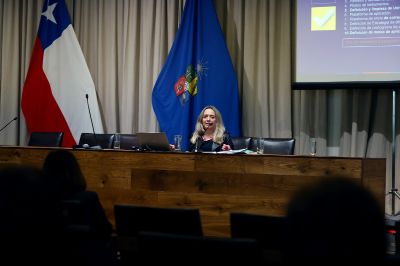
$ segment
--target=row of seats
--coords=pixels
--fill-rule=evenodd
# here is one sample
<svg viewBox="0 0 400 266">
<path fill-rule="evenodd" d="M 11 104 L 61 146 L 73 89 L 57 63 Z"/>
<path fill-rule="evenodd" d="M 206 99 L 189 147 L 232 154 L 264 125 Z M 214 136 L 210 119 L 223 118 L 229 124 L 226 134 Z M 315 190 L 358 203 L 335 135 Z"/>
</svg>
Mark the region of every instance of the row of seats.
<svg viewBox="0 0 400 266">
<path fill-rule="evenodd" d="M 231 237 L 205 237 L 203 234 L 199 210 L 194 208 L 165 208 L 133 205 L 129 204 L 116 204 L 114 208 L 115 221 L 117 237 L 115 246 L 122 265 L 132 265 L 142 258 L 147 263 L 155 263 L 168 261 L 169 256 L 174 263 L 178 259 L 195 257 L 202 260 L 202 264 L 211 258 L 225 264 L 229 261 L 249 265 L 257 265 L 263 260 L 262 255 L 265 250 L 281 251 L 283 243 L 284 217 L 271 216 L 241 213 L 230 213 Z"/>
<path fill-rule="evenodd" d="M 28 142 L 28 146 L 53 147 L 61 147 L 63 138 L 63 132 L 31 132 L 30 138 Z M 104 149 L 109 149 L 113 147 L 113 143 L 115 134 L 100 134 L 86 133 L 82 133 L 79 142 L 78 146 L 82 146 L 86 144 L 91 147 L 94 146 L 99 146 Z M 134 147 L 138 147 L 137 139 L 135 134 L 120 134 L 121 149 L 131 150 L 133 146 Z"/>
<path fill-rule="evenodd" d="M 272 154 L 293 155 L 295 146 L 295 138 L 262 138 L 264 145 L 264 154 Z M 32 132 L 27 146 L 35 146 L 58 147 L 62 146 L 63 132 Z M 79 147 L 85 144 L 89 146 L 100 146 L 104 149 L 108 149 L 112 148 L 115 134 L 104 134 L 82 133 L 80 137 L 79 143 Z M 260 138 L 246 137 L 232 137 L 233 144 L 235 149 L 243 149 L 256 150 L 257 144 L 255 140 Z M 131 150 L 134 147 L 138 147 L 138 142 L 135 134 L 120 134 L 120 142 L 121 149 Z"/>
<path fill-rule="evenodd" d="M 199 236 L 203 236 L 203 232 L 199 210 L 195 208 L 166 208 L 143 206 L 128 204 L 115 204 L 114 211 L 116 231 L 118 236 L 124 236 L 137 237 L 141 231 L 149 231 L 173 234 Z M 241 213 L 230 213 L 231 236 L 242 238 L 253 238 L 258 240 L 264 247 L 272 249 L 278 249 L 282 247 L 282 237 L 284 222 L 284 217 L 280 216 L 272 216 L 255 214 Z"/>
<path fill-rule="evenodd" d="M 168 208 L 144 206 L 129 204 L 115 204 L 114 209 L 116 235 L 112 237 L 111 247 L 113 256 L 120 266 L 129 265 L 150 265 L 169 262 L 180 265 L 200 265 L 209 264 L 210 260 L 225 264 L 229 262 L 235 263 L 239 262 L 244 265 L 259 265 L 263 259 L 263 251 L 268 250 L 281 250 L 284 221 L 284 217 L 279 217 L 241 213 L 230 213 L 231 229 L 231 237 L 207 237 L 203 235 L 201 219 L 199 209 L 193 208 Z M 98 241 L 105 238 L 101 235 L 97 236 L 89 233 L 96 230 L 89 228 L 94 224 L 84 211 L 86 207 L 76 202 L 64 205 L 63 213 L 69 235 L 79 241 L 92 239 Z M 200 261 L 193 261 L 193 257 Z"/>
</svg>

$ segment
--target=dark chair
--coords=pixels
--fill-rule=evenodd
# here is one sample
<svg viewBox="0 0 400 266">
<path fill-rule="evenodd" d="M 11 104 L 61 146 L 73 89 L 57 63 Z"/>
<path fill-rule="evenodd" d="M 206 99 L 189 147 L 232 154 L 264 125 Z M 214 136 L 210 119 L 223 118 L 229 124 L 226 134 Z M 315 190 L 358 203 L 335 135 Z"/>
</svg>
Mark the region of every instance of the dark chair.
<svg viewBox="0 0 400 266">
<path fill-rule="evenodd" d="M 66 231 L 94 239 L 98 239 L 109 240 L 112 232 L 112 225 L 108 220 L 96 192 L 90 191 L 83 191 L 70 196 L 66 199 L 62 200 L 62 210 L 64 225 Z"/>
<path fill-rule="evenodd" d="M 261 265 L 262 259 L 262 250 L 256 240 L 252 239 L 239 239 L 220 237 L 207 237 L 197 236 L 179 235 L 150 232 L 141 232 L 138 238 L 139 256 L 137 257 L 139 261 L 138 265 L 212 265 Z"/>
<path fill-rule="evenodd" d="M 126 150 L 128 150 L 137 149 L 139 146 L 138 140 L 136 134 L 120 134 L 120 148 Z"/>
<path fill-rule="evenodd" d="M 249 149 L 250 147 L 251 137 L 233 137 L 231 138 L 233 143 L 234 147 L 235 150 L 244 149 Z"/>
<path fill-rule="evenodd" d="M 114 245 L 121 265 L 133 265 L 138 261 L 137 257 L 139 256 L 138 249 L 137 238 L 140 232 L 145 231 L 166 233 L 173 234 L 201 236 L 202 234 L 202 230 L 199 209 L 181 208 L 161 208 L 141 206 L 116 204 L 114 208 L 115 223 L 117 236 L 116 236 Z M 148 263 L 145 265 L 152 265 Z"/>
<path fill-rule="evenodd" d="M 73 235 L 75 237 L 89 237 L 90 231 L 91 229 L 88 220 L 86 211 L 84 207 L 79 200 L 63 200 L 61 205 L 62 209 L 62 216 L 64 225 L 64 229 L 69 236 Z"/>
<path fill-rule="evenodd" d="M 254 214 L 242 213 L 230 213 L 230 222 L 231 236 L 237 238 L 252 238 L 257 240 L 261 245 L 264 249 L 282 249 L 283 247 L 284 228 L 285 224 L 285 218 L 280 216 L 274 216 Z"/>
<path fill-rule="evenodd" d="M 270 154 L 289 155 L 293 155 L 294 153 L 295 143 L 295 139 L 293 138 L 263 138 L 264 144 L 264 154 Z M 252 138 L 251 145 L 250 143 L 251 148 L 250 149 L 254 151 L 256 151 L 256 138 Z"/>
<path fill-rule="evenodd" d="M 99 146 L 104 149 L 111 149 L 113 144 L 114 134 L 101 134 L 85 133 L 81 133 L 80 139 L 79 142 L 79 146 L 83 146 L 85 144 L 89 145 L 91 147 L 95 146 Z"/>
<path fill-rule="evenodd" d="M 140 231 L 150 231 L 175 234 L 180 234 L 200 236 L 202 235 L 202 228 L 199 210 L 190 208 L 164 208 L 132 205 L 126 204 L 116 204 L 114 207 L 115 222 L 117 235 L 122 236 L 137 236 Z"/>
<path fill-rule="evenodd" d="M 63 132 L 32 132 L 29 139 L 28 144 L 28 146 L 32 146 L 51 147 L 61 147 L 62 145 L 63 136 Z"/>
<path fill-rule="evenodd" d="M 117 265 L 114 251 L 111 247 L 111 226 L 108 234 L 106 231 L 100 230 L 97 224 L 101 223 L 102 217 L 94 214 L 94 213 L 98 213 L 94 207 L 81 200 L 75 199 L 70 199 L 66 200 L 63 200 L 61 205 L 62 209 L 62 217 L 64 225 L 64 243 L 69 247 L 67 261 L 64 265 L 73 265 L 74 263 L 78 265 L 96 265 L 100 266 L 105 265 Z"/>
</svg>

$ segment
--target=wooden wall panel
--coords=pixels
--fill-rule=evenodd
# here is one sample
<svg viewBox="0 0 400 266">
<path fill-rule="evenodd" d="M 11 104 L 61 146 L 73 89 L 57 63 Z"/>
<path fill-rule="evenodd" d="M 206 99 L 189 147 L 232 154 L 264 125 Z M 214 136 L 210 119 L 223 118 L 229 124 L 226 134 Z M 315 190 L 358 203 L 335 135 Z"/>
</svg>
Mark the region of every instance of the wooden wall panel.
<svg viewBox="0 0 400 266">
<path fill-rule="evenodd" d="M 328 157 L 257 155 L 219 155 L 213 154 L 140 152 L 117 150 L 71 150 L 77 158 L 88 183 L 88 188 L 97 192 L 110 220 L 114 223 L 113 206 L 117 203 L 126 203 L 165 207 L 192 207 L 200 209 L 204 233 L 210 236 L 229 236 L 229 212 L 243 212 L 276 215 L 284 215 L 287 204 L 293 193 L 301 187 L 312 184 L 324 178 L 339 176 L 350 178 L 371 190 L 384 208 L 385 186 L 385 159 Z M 0 167 L 12 164 L 25 164 L 41 167 L 45 157 L 52 148 L 15 147 L 3 146 L 0 150 Z"/>
</svg>

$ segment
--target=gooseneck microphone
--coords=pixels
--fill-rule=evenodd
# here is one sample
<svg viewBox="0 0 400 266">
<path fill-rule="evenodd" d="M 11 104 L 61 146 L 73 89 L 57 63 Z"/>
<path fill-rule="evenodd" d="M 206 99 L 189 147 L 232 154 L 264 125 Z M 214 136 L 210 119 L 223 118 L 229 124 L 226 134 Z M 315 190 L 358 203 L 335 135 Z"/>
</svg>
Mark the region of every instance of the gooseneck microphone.
<svg viewBox="0 0 400 266">
<path fill-rule="evenodd" d="M 89 95 L 87 94 L 85 95 L 88 109 L 91 123 L 92 128 L 93 132 L 94 139 L 95 143 L 95 146 L 93 146 L 90 148 L 97 149 L 101 149 L 101 146 L 98 145 L 97 138 L 95 131 L 93 122 L 91 114 L 90 106 L 88 101 Z M 82 146 L 85 148 L 87 147 L 84 147 L 85 145 Z"/>
<path fill-rule="evenodd" d="M 19 118 L 17 116 L 15 117 L 3 126 L 0 130 L 0 133 L 2 131 L 9 126 L 12 122 L 17 120 Z"/>
<path fill-rule="evenodd" d="M 198 145 L 199 147 L 199 141 L 201 141 L 201 140 L 208 128 L 209 127 L 203 127 L 203 131 L 199 135 L 196 140 L 195 144 L 195 148 L 194 152 L 199 152 L 198 147 L 199 149 Z"/>
<path fill-rule="evenodd" d="M 195 148 L 194 152 L 197 152 L 195 153 L 199 152 L 198 149 L 199 138 L 200 140 L 201 138 L 201 136 L 198 136 L 195 143 Z"/>
</svg>

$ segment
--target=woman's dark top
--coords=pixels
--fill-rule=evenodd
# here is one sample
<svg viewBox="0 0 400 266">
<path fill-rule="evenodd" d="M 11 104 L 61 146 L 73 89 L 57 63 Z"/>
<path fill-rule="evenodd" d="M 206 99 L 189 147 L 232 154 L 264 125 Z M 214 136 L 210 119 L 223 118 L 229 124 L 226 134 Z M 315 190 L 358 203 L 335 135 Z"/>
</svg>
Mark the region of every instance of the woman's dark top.
<svg viewBox="0 0 400 266">
<path fill-rule="evenodd" d="M 229 133 L 225 132 L 223 137 L 223 141 L 221 144 L 215 143 L 212 139 L 210 140 L 204 141 L 200 136 L 194 144 L 190 142 L 190 146 L 189 151 L 193 152 L 196 151 L 196 144 L 197 146 L 197 151 L 202 152 L 212 151 L 216 151 L 217 152 L 222 150 L 223 143 L 224 144 L 229 145 L 234 150 L 234 146 L 231 137 Z"/>
</svg>

